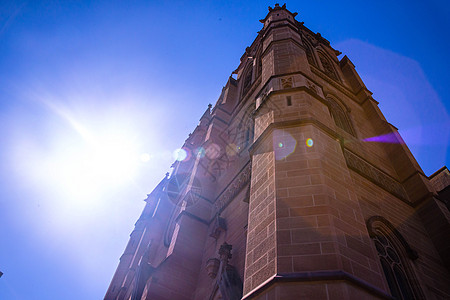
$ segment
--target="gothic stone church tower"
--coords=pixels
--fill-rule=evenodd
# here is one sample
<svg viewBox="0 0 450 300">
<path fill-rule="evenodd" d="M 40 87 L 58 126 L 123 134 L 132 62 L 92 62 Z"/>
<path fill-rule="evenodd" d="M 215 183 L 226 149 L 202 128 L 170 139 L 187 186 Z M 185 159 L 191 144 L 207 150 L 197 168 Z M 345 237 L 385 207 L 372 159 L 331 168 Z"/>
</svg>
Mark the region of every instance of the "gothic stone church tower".
<svg viewBox="0 0 450 300">
<path fill-rule="evenodd" d="M 445 167 L 430 177 L 426 177 L 393 125 L 388 124 L 348 57 L 337 59 L 340 52 L 332 48 L 326 39 L 305 27 L 287 7 L 276 4 L 262 21 L 263 27 L 250 47 L 246 49 L 237 68 L 226 84 L 216 104 L 208 107 L 197 126 L 185 141 L 183 148 L 187 156 L 173 164 L 173 169 L 148 196 L 145 207 L 136 224 L 105 297 L 109 300 L 148 299 L 182 300 L 293 299 L 450 299 L 450 251 L 449 172 Z M 367 143 L 365 139 L 378 136 L 389 137 L 389 143 Z"/>
</svg>

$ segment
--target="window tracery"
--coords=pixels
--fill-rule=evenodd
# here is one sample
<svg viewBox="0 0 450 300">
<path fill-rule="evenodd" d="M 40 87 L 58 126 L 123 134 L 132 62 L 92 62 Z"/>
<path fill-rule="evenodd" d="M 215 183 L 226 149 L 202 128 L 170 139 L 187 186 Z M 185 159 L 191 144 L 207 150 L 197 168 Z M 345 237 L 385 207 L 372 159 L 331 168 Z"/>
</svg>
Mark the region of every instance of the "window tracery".
<svg viewBox="0 0 450 300">
<path fill-rule="evenodd" d="M 417 253 L 411 249 L 406 241 L 403 237 L 387 220 L 380 216 L 374 216 L 369 219 L 367 223 L 369 233 L 375 245 L 382 269 L 392 295 L 396 299 L 402 300 L 417 299 L 421 299 L 421 293 L 419 288 L 413 284 L 417 280 L 414 280 L 414 275 L 405 255 L 412 259 L 417 259 Z"/>
<path fill-rule="evenodd" d="M 236 122 L 237 124 L 235 128 L 235 135 L 234 139 L 231 139 L 228 143 L 234 144 L 238 153 L 245 149 L 253 143 L 254 135 L 254 121 L 252 115 L 254 109 L 254 105 L 251 105 L 246 108 L 244 113 L 240 116 L 240 120 Z"/>
<path fill-rule="evenodd" d="M 330 112 L 334 121 L 336 125 L 337 126 L 342 129 L 348 133 L 352 135 L 355 135 L 354 131 L 347 114 L 342 108 L 335 100 L 330 97 L 327 98 L 328 101 Z"/>
<path fill-rule="evenodd" d="M 243 85 L 243 91 L 242 95 L 245 96 L 250 89 L 252 84 L 252 80 L 253 70 L 252 66 L 250 66 L 247 71 L 246 76 L 245 74 Z"/>
<path fill-rule="evenodd" d="M 303 43 L 305 50 L 306 54 L 309 64 L 317 66 L 314 58 L 313 51 L 311 46 L 305 42 Z"/>
<path fill-rule="evenodd" d="M 324 54 L 320 52 L 318 52 L 318 55 L 323 68 L 326 75 L 330 77 L 335 80 L 338 80 L 338 78 L 333 67 L 331 62 L 326 58 Z"/>
<path fill-rule="evenodd" d="M 389 240 L 382 232 L 378 232 L 378 233 L 373 239 L 376 247 L 383 271 L 386 277 L 389 287 L 393 296 L 398 299 L 414 299 L 412 290 L 405 273 L 404 268 L 399 256 L 392 245 Z"/>
<path fill-rule="evenodd" d="M 257 61 L 256 76 L 255 78 L 258 78 L 262 73 L 262 51 L 260 50 L 258 50 L 256 57 Z"/>
</svg>

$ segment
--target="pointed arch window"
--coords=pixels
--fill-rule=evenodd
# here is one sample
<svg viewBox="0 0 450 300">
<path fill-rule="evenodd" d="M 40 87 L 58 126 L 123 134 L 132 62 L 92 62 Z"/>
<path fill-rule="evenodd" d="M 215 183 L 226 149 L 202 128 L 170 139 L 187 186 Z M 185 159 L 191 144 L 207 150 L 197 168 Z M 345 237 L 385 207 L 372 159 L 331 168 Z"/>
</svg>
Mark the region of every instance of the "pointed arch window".
<svg viewBox="0 0 450 300">
<path fill-rule="evenodd" d="M 417 254 L 409 245 L 403 237 L 393 226 L 389 221 L 380 216 L 373 216 L 367 222 L 369 234 L 373 241 L 379 257 L 381 266 L 393 298 L 401 300 L 422 299 L 422 294 L 410 264 L 408 258 L 412 260 L 417 259 Z"/>
<path fill-rule="evenodd" d="M 253 143 L 254 135 L 254 121 L 252 115 L 253 109 L 254 111 L 254 106 L 250 105 L 246 110 L 246 111 L 243 116 L 241 121 L 238 126 L 238 137 L 237 142 L 238 150 L 243 150 L 245 149 Z"/>
<path fill-rule="evenodd" d="M 244 78 L 243 87 L 243 91 L 242 95 L 245 96 L 250 89 L 252 84 L 253 68 L 251 64 L 249 68 L 248 68 Z"/>
<path fill-rule="evenodd" d="M 327 75 L 335 80 L 338 80 L 338 78 L 334 69 L 331 62 L 329 60 L 323 53 L 319 52 L 318 51 L 318 55 L 323 68 L 326 75 Z"/>
<path fill-rule="evenodd" d="M 253 130 L 253 126 L 251 125 L 249 126 L 248 126 L 245 133 L 244 146 L 245 147 L 247 147 L 253 143 L 254 134 Z"/>
<path fill-rule="evenodd" d="M 336 125 L 337 126 L 355 137 L 355 133 L 347 114 L 343 109 L 335 100 L 330 97 L 327 98 L 328 101 L 330 112 L 333 118 Z"/>
<path fill-rule="evenodd" d="M 306 54 L 309 64 L 317 66 L 316 65 L 316 63 L 314 57 L 312 48 L 308 43 L 304 42 L 303 44 L 305 49 Z"/>
<path fill-rule="evenodd" d="M 256 76 L 255 78 L 258 78 L 262 73 L 262 55 L 261 50 L 258 50 L 256 57 L 257 61 Z"/>
</svg>

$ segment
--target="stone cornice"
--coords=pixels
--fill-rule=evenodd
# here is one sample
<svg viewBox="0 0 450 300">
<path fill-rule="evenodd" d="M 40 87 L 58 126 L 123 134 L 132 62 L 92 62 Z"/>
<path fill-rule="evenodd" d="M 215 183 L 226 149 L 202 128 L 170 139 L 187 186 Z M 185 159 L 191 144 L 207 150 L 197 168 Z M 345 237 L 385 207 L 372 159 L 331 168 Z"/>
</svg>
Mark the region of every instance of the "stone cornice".
<svg viewBox="0 0 450 300">
<path fill-rule="evenodd" d="M 245 300 L 253 298 L 266 290 L 276 283 L 291 283 L 296 282 L 300 283 L 309 282 L 313 283 L 323 281 L 336 281 L 340 282 L 345 281 L 360 288 L 373 295 L 382 299 L 390 300 L 394 300 L 394 298 L 382 290 L 356 277 L 351 274 L 344 271 L 337 270 L 335 271 L 321 271 L 309 272 L 287 273 L 276 274 L 254 289 L 249 293 L 243 296 L 242 300 Z"/>
<path fill-rule="evenodd" d="M 307 93 L 318 100 L 319 101 L 328 106 L 327 101 L 319 95 L 311 90 L 311 89 L 305 86 L 300 86 L 298 87 L 290 88 L 286 89 L 274 90 L 267 94 L 261 102 L 259 106 L 255 109 L 254 114 L 256 114 L 264 105 L 271 96 L 279 94 L 282 94 L 294 92 L 303 91 Z M 291 73 L 294 74 L 299 74 L 297 73 Z M 279 76 L 281 77 L 285 76 L 284 74 L 283 76 Z"/>
<path fill-rule="evenodd" d="M 359 174 L 377 185 L 403 201 L 404 202 L 411 206 L 411 204 L 406 193 L 403 188 L 402 184 L 398 181 L 372 164 L 367 161 L 356 154 L 345 148 L 344 147 L 343 151 L 346 162 L 348 167 Z"/>
<path fill-rule="evenodd" d="M 295 32 L 300 35 L 299 30 L 293 23 L 281 23 L 283 24 L 278 24 L 270 27 L 268 28 L 263 32 L 261 32 L 262 34 L 262 42 L 270 33 L 273 29 L 276 29 L 284 27 L 288 27 L 292 29 Z M 278 20 L 280 21 L 274 21 L 276 22 L 280 22 L 285 20 Z"/>
<path fill-rule="evenodd" d="M 217 213 L 220 213 L 243 189 L 250 181 L 251 175 L 251 161 L 248 161 L 242 169 L 238 172 L 237 172 L 235 176 L 230 182 L 222 191 L 214 201 L 214 205 Z"/>
<path fill-rule="evenodd" d="M 253 155 L 256 150 L 265 139 L 270 136 L 270 135 L 274 129 L 277 129 L 302 126 L 314 124 L 315 125 L 333 138 L 342 140 L 343 138 L 337 133 L 321 122 L 315 119 L 311 118 L 305 118 L 300 120 L 301 119 L 286 121 L 281 121 L 272 123 L 266 127 L 266 128 L 257 139 L 249 148 L 250 155 Z"/>
<path fill-rule="evenodd" d="M 209 225 L 211 221 L 208 221 L 197 216 L 185 210 L 182 210 L 175 219 L 175 222 L 179 222 L 179 220 L 182 216 L 186 216 L 199 222 L 206 225 Z"/>
<path fill-rule="evenodd" d="M 320 87 L 322 87 L 322 85 L 305 73 L 301 71 L 297 71 L 295 72 L 285 73 L 281 74 L 273 75 L 269 78 L 261 88 L 259 93 L 256 95 L 256 99 L 260 94 L 260 93 L 264 91 L 267 86 L 269 85 L 270 81 L 276 78 L 292 75 L 300 74 L 310 81 L 316 85 Z M 338 85 L 340 85 L 343 90 L 341 91 L 338 87 L 338 90 L 342 92 L 357 104 L 360 106 L 365 102 L 361 103 L 357 101 L 356 95 L 352 94 L 354 93 L 348 89 L 340 84 Z M 313 73 L 317 72 L 324 76 L 320 78 L 324 79 L 328 82 L 332 80 L 334 85 L 332 86 L 339 84 L 335 82 L 333 81 L 335 80 L 330 79 L 314 66 L 310 65 L 311 66 L 311 70 L 315 69 L 317 70 Z M 373 98 L 370 98 L 377 103 Z M 270 93 L 277 92 L 275 91 L 274 91 Z M 285 91 L 287 90 L 282 90 Z"/>
<path fill-rule="evenodd" d="M 318 120 L 311 118 L 306 119 L 275 122 L 270 124 L 261 134 L 253 144 L 249 148 L 250 155 L 253 155 L 258 147 L 262 144 L 265 139 L 268 138 L 274 129 L 286 128 L 299 126 L 314 125 L 333 138 L 339 140 L 342 147 L 343 153 L 349 168 L 370 181 L 387 192 L 399 199 L 403 202 L 412 207 L 418 206 L 409 201 L 401 183 L 386 173 L 382 171 L 366 160 L 355 154 L 345 147 L 344 142 L 343 144 L 344 139 L 341 135 Z"/>
</svg>

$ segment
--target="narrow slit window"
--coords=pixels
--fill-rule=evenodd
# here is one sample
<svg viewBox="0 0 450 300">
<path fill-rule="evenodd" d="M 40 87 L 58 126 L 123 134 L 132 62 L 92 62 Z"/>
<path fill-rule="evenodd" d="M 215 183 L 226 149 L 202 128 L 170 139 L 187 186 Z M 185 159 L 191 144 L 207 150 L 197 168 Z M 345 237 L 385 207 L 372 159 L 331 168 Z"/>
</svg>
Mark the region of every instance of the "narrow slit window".
<svg viewBox="0 0 450 300">
<path fill-rule="evenodd" d="M 292 106 L 292 101 L 291 96 L 287 96 L 286 98 L 287 102 L 287 106 Z"/>
</svg>

